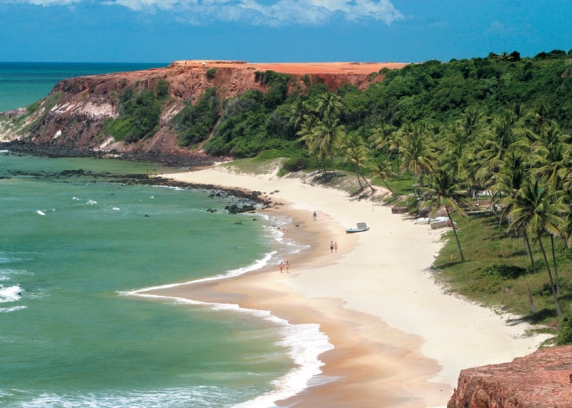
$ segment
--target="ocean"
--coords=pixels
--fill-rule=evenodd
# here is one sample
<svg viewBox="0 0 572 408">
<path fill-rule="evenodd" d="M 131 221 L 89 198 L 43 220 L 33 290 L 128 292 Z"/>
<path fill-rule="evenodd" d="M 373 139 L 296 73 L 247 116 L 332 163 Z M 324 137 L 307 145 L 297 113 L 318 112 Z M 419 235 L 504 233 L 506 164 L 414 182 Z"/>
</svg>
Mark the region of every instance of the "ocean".
<svg viewBox="0 0 572 408">
<path fill-rule="evenodd" d="M 318 354 L 331 347 L 316 325 L 290 325 L 266 312 L 241 309 L 235 306 L 139 296 L 140 289 L 239 274 L 278 262 L 287 254 L 303 249 L 295 243 L 285 241 L 275 226 L 288 219 L 268 219 L 263 216 L 226 214 L 224 208 L 231 198 L 210 197 L 208 192 L 155 186 L 129 185 L 91 177 L 57 177 L 59 171 L 77 169 L 118 174 L 175 171 L 158 168 L 156 164 L 94 159 L 54 159 L 14 155 L 4 151 L 0 154 L 0 407 L 271 407 L 276 400 L 298 393 L 319 370 Z M 9 109 L 34 102 L 0 95 L 0 105 Z M 206 212 L 207 207 L 217 209 L 214 213 Z"/>
<path fill-rule="evenodd" d="M 38 63 L 16 62 L 0 62 L 0 112 L 27 106 L 36 101 L 47 96 L 57 82 L 63 79 L 87 75 L 103 74 L 107 73 L 131 71 L 167 66 L 168 63 L 147 64 L 125 63 Z"/>
</svg>

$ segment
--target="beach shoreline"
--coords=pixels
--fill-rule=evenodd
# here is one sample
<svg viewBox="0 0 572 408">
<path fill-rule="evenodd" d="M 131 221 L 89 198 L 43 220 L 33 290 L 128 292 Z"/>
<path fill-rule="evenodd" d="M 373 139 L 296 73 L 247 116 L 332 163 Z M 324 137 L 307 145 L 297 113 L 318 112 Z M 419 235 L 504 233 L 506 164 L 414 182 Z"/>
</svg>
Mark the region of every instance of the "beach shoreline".
<svg viewBox="0 0 572 408">
<path fill-rule="evenodd" d="M 441 246 L 439 232 L 424 228 L 389 212 L 387 207 L 374 207 L 371 202 L 352 200 L 342 191 L 312 186 L 294 178 L 278 178 L 272 175 L 244 175 L 213 168 L 197 172 L 163 175 L 183 182 L 206 182 L 228 187 L 236 187 L 273 193 L 274 207 L 262 211 L 269 217 L 283 213 L 292 220 L 290 225 L 280 227 L 285 236 L 309 248 L 290 257 L 290 273 L 281 273 L 276 265 L 269 265 L 259 270 L 234 277 L 150 291 L 153 295 L 182 298 L 209 303 L 232 303 L 248 309 L 265 310 L 292 324 L 318 324 L 334 348 L 320 355 L 322 374 L 313 378 L 308 387 L 290 398 L 277 402 L 277 406 L 402 407 L 444 407 L 452 393 L 461 368 L 507 361 L 534 351 L 543 338 L 523 336 L 525 327 L 508 326 L 494 312 L 446 294 L 435 283 L 428 269 Z M 344 228 L 364 221 L 373 228 L 363 234 L 345 234 Z M 339 243 L 338 253 L 331 253 L 328 245 L 333 239 Z M 312 211 L 318 212 L 317 221 L 312 220 Z"/>
</svg>

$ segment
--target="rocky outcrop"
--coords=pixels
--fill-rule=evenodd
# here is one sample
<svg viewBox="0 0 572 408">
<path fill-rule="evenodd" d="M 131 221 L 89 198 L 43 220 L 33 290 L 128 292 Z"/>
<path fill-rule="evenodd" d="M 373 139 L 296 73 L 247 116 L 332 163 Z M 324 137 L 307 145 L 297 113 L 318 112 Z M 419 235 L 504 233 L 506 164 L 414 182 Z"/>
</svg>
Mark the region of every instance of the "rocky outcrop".
<svg viewBox="0 0 572 408">
<path fill-rule="evenodd" d="M 169 126 L 169 120 L 182 109 L 185 101 L 194 101 L 210 87 L 216 87 L 218 96 L 223 99 L 239 95 L 250 89 L 264 92 L 268 89 L 256 73 L 270 70 L 291 75 L 289 87 L 304 90 L 309 84 L 320 83 L 334 90 L 348 83 L 364 89 L 372 82 L 382 80 L 384 76 L 378 73 L 381 68 L 398 68 L 406 64 L 370 64 L 348 63 L 298 64 L 252 64 L 241 61 L 178 61 L 165 68 L 141 71 L 81 77 L 63 80 L 55 86 L 51 94 L 37 105 L 35 110 L 20 109 L 0 114 L 0 141 L 21 140 L 28 151 L 34 148 L 52 152 L 66 151 L 73 152 L 78 151 L 189 156 L 206 156 L 199 152 L 179 147 L 175 133 Z M 103 131 L 104 121 L 118 117 L 118 97 L 125 88 L 144 89 L 154 89 L 159 80 L 168 81 L 170 97 L 161 114 L 159 131 L 152 137 L 135 143 L 117 142 Z"/>
<path fill-rule="evenodd" d="M 509 363 L 472 368 L 461 371 L 457 387 L 447 406 L 449 408 L 544 408 L 549 407 L 572 408 L 572 346 L 561 346 L 540 350 L 525 357 L 515 359 Z"/>
</svg>

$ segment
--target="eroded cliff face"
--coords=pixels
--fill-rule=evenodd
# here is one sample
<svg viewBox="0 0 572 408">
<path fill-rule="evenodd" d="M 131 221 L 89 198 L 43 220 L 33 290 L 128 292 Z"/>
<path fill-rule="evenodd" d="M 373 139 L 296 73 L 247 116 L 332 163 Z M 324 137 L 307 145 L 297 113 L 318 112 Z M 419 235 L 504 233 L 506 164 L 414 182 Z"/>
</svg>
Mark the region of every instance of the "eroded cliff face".
<svg viewBox="0 0 572 408">
<path fill-rule="evenodd" d="M 530 355 L 516 359 L 509 363 L 472 368 L 461 371 L 457 387 L 447 406 L 449 408 L 534 408 L 547 407 L 572 408 L 572 346 L 562 346 L 540 350 Z"/>
<path fill-rule="evenodd" d="M 352 63 L 298 64 L 253 64 L 237 61 L 178 61 L 165 68 L 142 71 L 81 77 L 64 80 L 57 84 L 50 95 L 46 98 L 32 111 L 22 109 L 0 114 L 0 141 L 20 140 L 24 143 L 42 146 L 50 146 L 54 149 L 60 148 L 95 151 L 140 152 L 182 155 L 201 155 L 202 153 L 179 147 L 175 133 L 169 125 L 169 120 L 182 109 L 185 101 L 195 100 L 210 87 L 216 87 L 218 96 L 224 99 L 239 95 L 248 90 L 266 91 L 267 87 L 257 77 L 256 72 L 271 70 L 292 75 L 291 88 L 306 89 L 308 83 L 322 83 L 334 90 L 348 83 L 364 89 L 372 82 L 383 80 L 383 75 L 375 75 L 382 68 L 400 68 L 406 64 L 362 64 Z M 113 137 L 105 133 L 103 126 L 105 120 L 116 118 L 118 114 L 117 108 L 119 95 L 125 88 L 154 89 L 159 80 L 168 81 L 170 97 L 161 114 L 159 131 L 152 137 L 135 143 L 116 142 Z M 212 68 L 216 69 L 216 74 L 212 75 Z"/>
</svg>

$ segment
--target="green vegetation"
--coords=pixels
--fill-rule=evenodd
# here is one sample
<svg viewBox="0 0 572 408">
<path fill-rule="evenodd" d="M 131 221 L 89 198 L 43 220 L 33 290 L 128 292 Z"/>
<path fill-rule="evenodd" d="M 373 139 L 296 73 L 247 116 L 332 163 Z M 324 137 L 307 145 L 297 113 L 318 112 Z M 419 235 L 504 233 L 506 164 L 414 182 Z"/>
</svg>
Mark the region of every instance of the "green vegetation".
<svg viewBox="0 0 572 408">
<path fill-rule="evenodd" d="M 169 97 L 169 91 L 170 85 L 168 81 L 160 79 L 155 86 L 155 91 L 156 95 L 159 100 L 163 101 Z"/>
<path fill-rule="evenodd" d="M 116 141 L 122 140 L 128 143 L 136 142 L 142 139 L 153 136 L 159 129 L 159 121 L 165 100 L 168 98 L 169 82 L 160 79 L 157 83 L 154 91 L 149 89 L 137 90 L 134 88 L 127 88 L 123 90 L 119 96 L 118 109 L 119 116 L 115 119 L 107 120 L 104 124 L 103 128 L 104 132 L 114 137 Z"/>
<path fill-rule="evenodd" d="M 38 127 L 43 121 L 53 107 L 58 103 L 62 96 L 62 93 L 57 92 L 49 95 L 43 100 L 33 103 L 26 108 L 27 113 L 16 118 L 12 122 L 14 126 L 19 127 L 32 115 L 42 109 L 39 116 L 32 122 L 21 128 L 17 132 L 18 135 L 23 135 Z"/>
<path fill-rule="evenodd" d="M 206 75 L 207 79 L 211 80 L 215 78 L 218 68 L 214 67 L 212 68 L 211 68 L 206 71 Z"/>
<path fill-rule="evenodd" d="M 40 101 L 37 101 L 31 104 L 26 107 L 28 113 L 31 114 L 37 111 L 40 107 Z"/>
<path fill-rule="evenodd" d="M 178 133 L 178 138 L 180 146 L 192 146 L 207 139 L 218 120 L 220 116 L 221 102 L 216 93 L 216 88 L 208 88 L 204 94 L 200 97 L 195 105 L 188 104 L 172 119 L 171 123 Z"/>
</svg>

